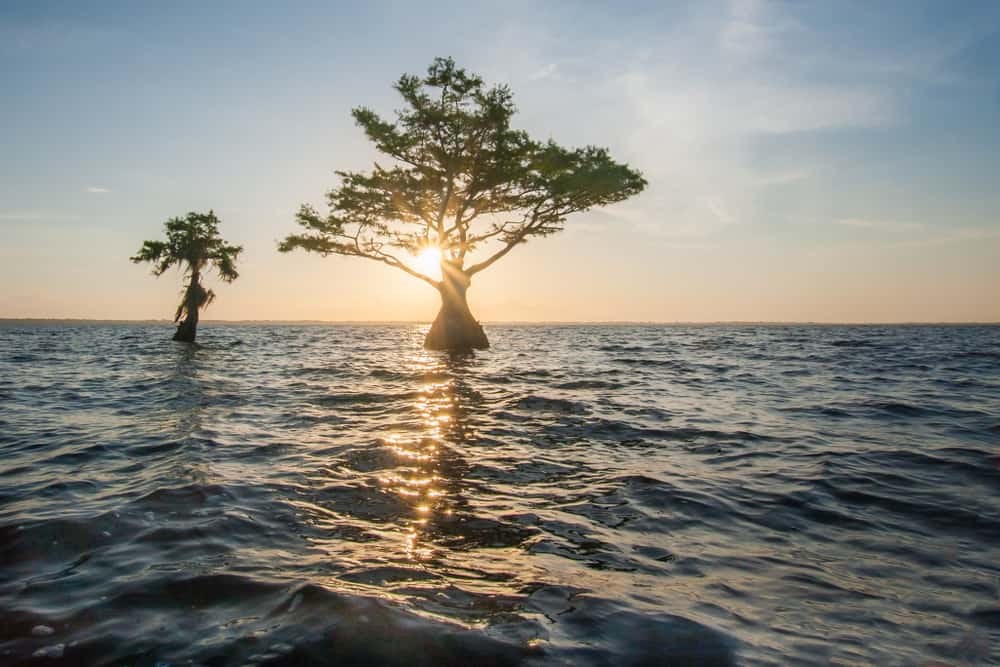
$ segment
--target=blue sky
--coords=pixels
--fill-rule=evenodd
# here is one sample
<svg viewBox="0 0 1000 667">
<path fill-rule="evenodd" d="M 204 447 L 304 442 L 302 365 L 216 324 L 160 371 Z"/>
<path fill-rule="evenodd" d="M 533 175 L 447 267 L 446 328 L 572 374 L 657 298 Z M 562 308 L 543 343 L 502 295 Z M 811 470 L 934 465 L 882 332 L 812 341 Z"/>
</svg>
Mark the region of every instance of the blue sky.
<svg viewBox="0 0 1000 667">
<path fill-rule="evenodd" d="M 355 259 L 276 254 L 275 241 L 295 229 L 292 217 L 300 202 L 321 203 L 337 169 L 364 169 L 376 157 L 348 116 L 360 104 L 389 115 L 398 103 L 390 84 L 404 72 L 421 73 L 435 56 L 448 55 L 490 81 L 511 84 L 520 112 L 514 122 L 534 135 L 570 145 L 599 144 L 644 172 L 651 186 L 637 199 L 572 219 L 565 234 L 526 245 L 478 278 L 469 299 L 484 320 L 595 320 L 1000 321 L 1000 3 L 776 2 L 673 3 L 375 3 L 351 7 L 328 3 L 171 3 L 5 3 L 0 9 L 0 281 L 0 317 L 169 318 L 181 279 L 174 274 L 155 279 L 126 260 L 146 238 L 156 238 L 166 217 L 214 207 L 228 239 L 246 246 L 240 281 L 223 288 L 206 316 L 231 319 L 427 320 L 437 308 L 432 290 L 386 268 Z"/>
</svg>

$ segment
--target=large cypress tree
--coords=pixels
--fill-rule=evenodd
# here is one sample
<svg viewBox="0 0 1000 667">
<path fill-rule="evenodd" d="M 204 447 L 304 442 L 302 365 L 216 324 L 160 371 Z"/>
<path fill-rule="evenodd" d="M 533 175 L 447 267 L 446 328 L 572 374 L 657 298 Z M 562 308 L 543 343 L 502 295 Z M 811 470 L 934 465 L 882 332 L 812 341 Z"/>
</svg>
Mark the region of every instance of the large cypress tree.
<svg viewBox="0 0 1000 667">
<path fill-rule="evenodd" d="M 552 142 L 538 142 L 509 126 L 516 109 L 508 86 L 486 87 L 482 78 L 457 67 L 452 59 L 437 58 L 423 77 L 403 75 L 394 86 L 405 102 L 392 123 L 365 106 L 353 109 L 352 116 L 378 150 L 391 159 L 367 172 L 338 171 L 339 183 L 327 194 L 328 212 L 325 216 L 304 204 L 296 216 L 304 231 L 286 237 L 278 247 L 283 253 L 298 248 L 313 252 L 361 257 L 386 264 L 424 281 L 439 291 L 443 303 L 424 343 L 430 349 L 488 348 L 487 336 L 470 311 L 465 295 L 474 277 L 530 238 L 561 232 L 568 215 L 625 199 L 640 192 L 647 183 L 638 171 L 612 160 L 605 148 L 590 147 L 566 149 Z M 406 254 L 417 255 L 429 247 L 440 252 L 441 279 L 423 273 L 406 259 Z"/>
</svg>

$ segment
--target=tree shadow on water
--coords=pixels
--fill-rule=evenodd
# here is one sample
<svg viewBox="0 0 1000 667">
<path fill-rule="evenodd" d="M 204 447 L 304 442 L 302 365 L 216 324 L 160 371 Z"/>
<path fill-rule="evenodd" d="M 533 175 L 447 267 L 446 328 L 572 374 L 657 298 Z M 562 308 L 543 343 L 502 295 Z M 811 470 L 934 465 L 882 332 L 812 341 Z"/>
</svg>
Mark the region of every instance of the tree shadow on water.
<svg viewBox="0 0 1000 667">
<path fill-rule="evenodd" d="M 176 429 L 179 434 L 189 434 L 201 427 L 202 413 L 209 402 L 199 375 L 200 368 L 199 355 L 204 356 L 201 346 L 193 343 L 174 343 L 172 364 L 166 379 L 167 393 L 165 397 L 176 418 Z"/>
</svg>

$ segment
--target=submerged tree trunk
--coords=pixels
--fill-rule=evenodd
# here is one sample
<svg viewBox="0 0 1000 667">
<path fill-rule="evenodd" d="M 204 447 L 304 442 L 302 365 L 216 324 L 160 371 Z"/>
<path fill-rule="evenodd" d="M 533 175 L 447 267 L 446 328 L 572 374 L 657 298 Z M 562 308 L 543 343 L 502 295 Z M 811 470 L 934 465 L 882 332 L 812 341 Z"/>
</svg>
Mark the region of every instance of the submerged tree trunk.
<svg viewBox="0 0 1000 667">
<path fill-rule="evenodd" d="M 196 309 L 186 317 L 179 325 L 173 337 L 173 341 L 188 342 L 195 343 L 196 332 L 198 320 L 198 313 Z"/>
<path fill-rule="evenodd" d="M 199 316 L 200 303 L 199 294 L 202 292 L 197 272 L 195 272 L 185 293 L 184 301 L 182 306 L 183 310 L 178 312 L 184 314 L 184 318 L 179 324 L 173 337 L 174 341 L 194 343 L 196 337 L 196 333 Z"/>
<path fill-rule="evenodd" d="M 443 277 L 438 287 L 443 303 L 425 339 L 425 348 L 435 350 L 457 350 L 484 349 L 489 347 L 489 343 L 481 325 L 473 316 L 467 302 L 466 293 L 470 284 L 470 279 L 461 269 L 445 260 L 441 265 Z"/>
</svg>

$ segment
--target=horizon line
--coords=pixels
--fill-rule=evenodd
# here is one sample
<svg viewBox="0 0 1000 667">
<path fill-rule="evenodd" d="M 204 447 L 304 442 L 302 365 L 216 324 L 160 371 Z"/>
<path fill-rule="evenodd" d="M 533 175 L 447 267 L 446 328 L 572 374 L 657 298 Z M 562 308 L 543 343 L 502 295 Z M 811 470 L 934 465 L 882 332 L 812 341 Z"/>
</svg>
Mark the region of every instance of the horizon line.
<svg viewBox="0 0 1000 667">
<path fill-rule="evenodd" d="M 570 326 L 574 325 L 617 326 L 637 325 L 642 326 L 709 326 L 713 325 L 804 326 L 999 326 L 1000 321 L 946 321 L 827 321 L 805 320 L 564 320 L 497 320 L 480 322 L 485 326 Z M 365 326 L 388 325 L 431 325 L 430 320 L 386 320 L 250 319 L 229 320 L 225 319 L 203 319 L 201 324 L 242 325 L 342 325 Z M 163 319 L 76 318 L 42 317 L 0 317 L 0 324 L 25 323 L 139 324 L 176 325 L 176 321 Z"/>
</svg>

